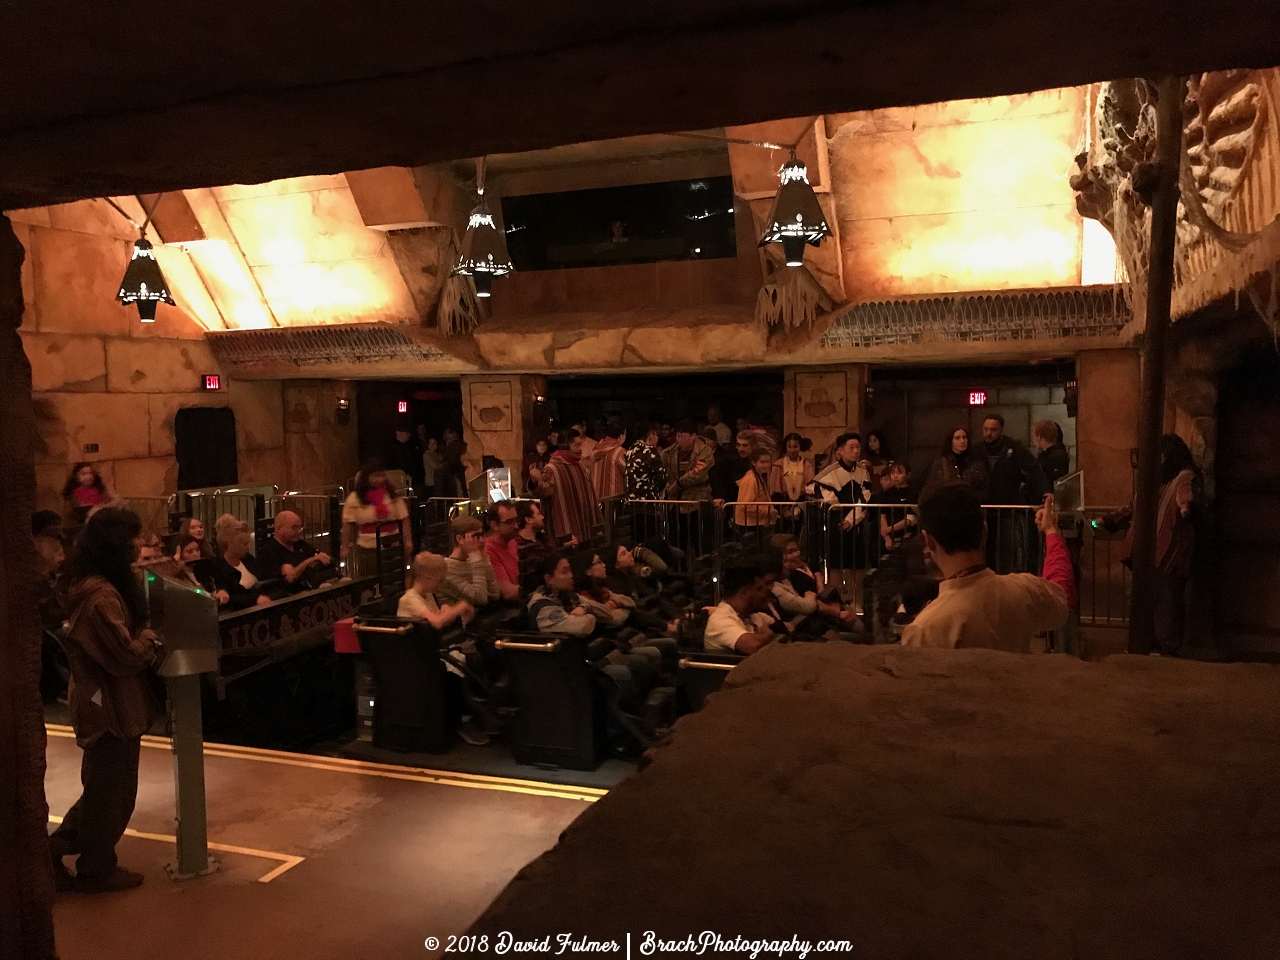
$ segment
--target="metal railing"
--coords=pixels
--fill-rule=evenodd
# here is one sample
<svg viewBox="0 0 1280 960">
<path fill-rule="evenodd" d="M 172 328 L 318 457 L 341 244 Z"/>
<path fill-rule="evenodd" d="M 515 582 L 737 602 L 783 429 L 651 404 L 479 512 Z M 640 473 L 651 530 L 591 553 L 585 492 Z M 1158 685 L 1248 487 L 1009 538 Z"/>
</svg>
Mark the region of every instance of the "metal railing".
<svg viewBox="0 0 1280 960">
<path fill-rule="evenodd" d="M 1103 518 L 1122 508 L 1091 507 L 1079 511 L 1073 552 L 1078 572 L 1080 621 L 1082 625 L 1122 627 L 1128 625 L 1131 576 L 1130 569 L 1124 562 L 1127 555 L 1126 530 L 1107 531 Z"/>
</svg>

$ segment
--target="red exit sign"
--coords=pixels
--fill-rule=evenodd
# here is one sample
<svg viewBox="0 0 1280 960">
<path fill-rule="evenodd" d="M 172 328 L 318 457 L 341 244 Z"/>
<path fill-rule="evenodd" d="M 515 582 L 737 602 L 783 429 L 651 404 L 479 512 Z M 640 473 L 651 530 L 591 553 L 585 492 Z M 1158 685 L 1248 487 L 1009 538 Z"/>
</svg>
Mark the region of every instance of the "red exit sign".
<svg viewBox="0 0 1280 960">
<path fill-rule="evenodd" d="M 409 412 L 409 401 L 399 400 L 397 406 L 398 413 L 405 414 Z"/>
<path fill-rule="evenodd" d="M 221 388 L 220 375 L 216 374 L 206 374 L 202 376 L 203 389 L 207 391 L 219 391 Z"/>
<path fill-rule="evenodd" d="M 987 395 L 985 391 L 971 391 L 969 394 L 969 406 L 984 406 L 987 400 Z"/>
</svg>

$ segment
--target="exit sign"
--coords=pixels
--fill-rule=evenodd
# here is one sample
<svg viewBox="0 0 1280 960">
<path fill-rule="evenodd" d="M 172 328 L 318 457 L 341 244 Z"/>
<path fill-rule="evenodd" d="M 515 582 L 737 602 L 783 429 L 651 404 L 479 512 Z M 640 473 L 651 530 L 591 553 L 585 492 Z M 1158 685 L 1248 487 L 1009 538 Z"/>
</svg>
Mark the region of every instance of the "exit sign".
<svg viewBox="0 0 1280 960">
<path fill-rule="evenodd" d="M 987 399 L 987 395 L 985 391 L 971 391 L 969 394 L 969 406 L 981 406 L 985 404 Z"/>
<path fill-rule="evenodd" d="M 202 376 L 203 389 L 206 391 L 219 391 L 221 388 L 220 379 L 220 375 L 216 374 L 206 374 Z"/>
<path fill-rule="evenodd" d="M 400 400 L 397 405 L 398 413 L 405 414 L 409 412 L 409 403 L 405 400 Z"/>
</svg>

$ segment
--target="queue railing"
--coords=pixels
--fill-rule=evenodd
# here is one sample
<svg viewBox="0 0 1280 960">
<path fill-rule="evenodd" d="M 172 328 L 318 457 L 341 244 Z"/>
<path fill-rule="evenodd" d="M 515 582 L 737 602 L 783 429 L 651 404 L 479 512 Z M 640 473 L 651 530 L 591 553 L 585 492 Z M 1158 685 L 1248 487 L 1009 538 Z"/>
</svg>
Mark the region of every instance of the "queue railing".
<svg viewBox="0 0 1280 960">
<path fill-rule="evenodd" d="M 1109 529 L 1106 518 L 1122 509 L 1117 507 L 1091 507 L 1079 510 L 1078 541 L 1078 555 L 1074 557 L 1078 571 L 1080 620 L 1082 625 L 1091 626 L 1124 627 L 1128 625 L 1131 585 L 1131 574 L 1127 563 L 1127 531 L 1121 528 Z"/>
</svg>

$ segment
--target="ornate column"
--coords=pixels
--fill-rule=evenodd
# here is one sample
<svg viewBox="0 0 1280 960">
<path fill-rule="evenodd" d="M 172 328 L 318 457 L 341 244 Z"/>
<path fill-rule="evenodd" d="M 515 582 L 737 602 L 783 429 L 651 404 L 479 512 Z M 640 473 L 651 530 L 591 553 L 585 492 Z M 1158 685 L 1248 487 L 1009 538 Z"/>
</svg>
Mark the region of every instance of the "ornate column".
<svg viewBox="0 0 1280 960">
<path fill-rule="evenodd" d="M 40 693 L 40 632 L 36 601 L 36 557 L 30 526 L 35 497 L 33 442 L 35 431 L 31 389 L 31 371 L 18 331 L 24 313 L 20 271 L 25 253 L 7 218 L 0 214 L 0 412 L 0 543 L 0 956 L 44 960 L 55 957 L 52 911 L 54 885 L 46 837 L 48 809 L 44 788 L 46 738 Z"/>
</svg>

